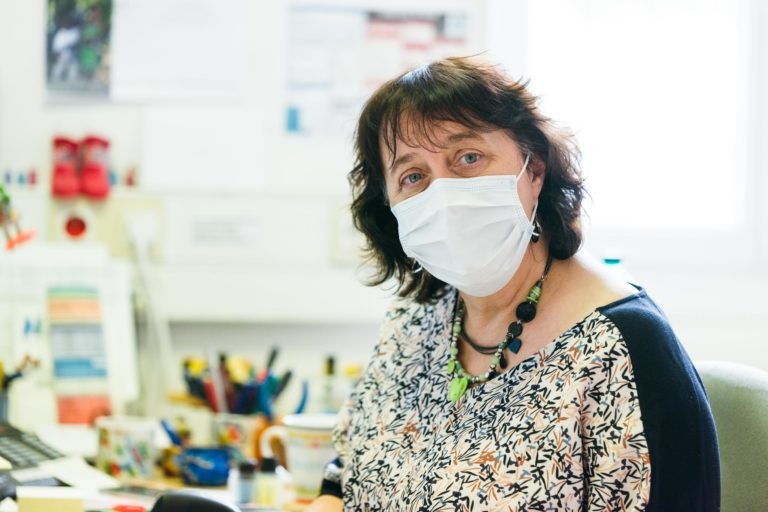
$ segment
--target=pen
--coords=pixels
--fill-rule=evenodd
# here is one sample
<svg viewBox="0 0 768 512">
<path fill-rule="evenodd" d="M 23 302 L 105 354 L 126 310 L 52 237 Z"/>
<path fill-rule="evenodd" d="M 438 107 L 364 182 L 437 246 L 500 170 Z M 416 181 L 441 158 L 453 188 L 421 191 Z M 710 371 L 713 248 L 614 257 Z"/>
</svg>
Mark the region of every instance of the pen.
<svg viewBox="0 0 768 512">
<path fill-rule="evenodd" d="M 162 419 L 161 424 L 164 429 L 169 437 L 172 443 L 177 446 L 182 446 L 182 440 L 178 435 L 175 430 L 171 425 L 166 419 Z"/>
<path fill-rule="evenodd" d="M 273 346 L 270 351 L 269 356 L 267 362 L 266 369 L 267 371 L 271 370 L 272 367 L 276 359 L 279 352 L 278 348 L 275 346 Z"/>
<path fill-rule="evenodd" d="M 212 378 L 209 377 L 204 379 L 202 383 L 206 401 L 213 412 L 220 412 L 219 403 L 217 399 L 217 394 L 215 390 L 214 385 Z"/>
<path fill-rule="evenodd" d="M 292 370 L 287 370 L 280 378 L 274 391 L 272 398 L 273 401 L 277 399 L 282 393 L 285 389 L 290 381 L 292 377 Z"/>
<path fill-rule="evenodd" d="M 269 420 L 273 420 L 273 412 L 272 407 L 270 401 L 270 392 L 266 382 L 258 386 L 256 397 L 257 397 L 258 403 L 257 402 L 258 411 L 264 414 Z"/>
<path fill-rule="evenodd" d="M 304 412 L 306 408 L 308 399 L 309 391 L 309 384 L 307 380 L 303 380 L 302 383 L 301 396 L 299 404 L 296 410 L 295 409 L 295 414 L 300 414 Z"/>
<path fill-rule="evenodd" d="M 235 398 L 235 389 L 228 366 L 228 358 L 226 352 L 220 352 L 218 355 L 219 364 L 217 370 L 218 370 L 223 388 L 227 409 L 231 410 L 234 408 Z"/>
<path fill-rule="evenodd" d="M 278 348 L 275 346 L 273 346 L 270 351 L 265 368 L 259 373 L 259 379 L 258 379 L 260 383 L 266 381 L 269 375 L 270 375 L 271 369 L 276 359 L 279 352 Z"/>
<path fill-rule="evenodd" d="M 222 381 L 222 373 L 216 360 L 214 353 L 211 350 L 208 354 L 208 364 L 210 379 L 210 385 L 211 389 L 210 393 L 215 397 L 214 401 L 217 405 L 215 412 L 229 412 L 226 397 L 224 384 Z M 209 394 L 208 388 L 205 394 Z M 206 387 L 208 387 L 208 383 L 206 381 Z"/>
</svg>

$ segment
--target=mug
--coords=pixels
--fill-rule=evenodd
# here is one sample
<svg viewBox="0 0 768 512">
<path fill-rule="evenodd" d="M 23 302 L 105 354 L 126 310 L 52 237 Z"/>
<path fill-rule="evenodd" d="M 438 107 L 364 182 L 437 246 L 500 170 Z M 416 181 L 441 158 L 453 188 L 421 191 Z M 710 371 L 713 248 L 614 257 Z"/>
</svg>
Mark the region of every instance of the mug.
<svg viewBox="0 0 768 512">
<path fill-rule="evenodd" d="M 246 415 L 223 413 L 214 413 L 212 421 L 212 431 L 214 444 L 223 447 L 234 448 L 238 450 L 247 458 L 253 458 L 256 454 L 254 450 L 254 437 L 256 430 L 264 420 L 258 416 L 254 415 Z"/>
<path fill-rule="evenodd" d="M 336 455 L 332 440 L 332 433 L 337 421 L 337 416 L 333 414 L 295 414 L 283 417 L 283 425 L 277 425 L 269 427 L 260 435 L 261 452 L 268 456 L 272 454 L 270 443 L 273 438 L 277 437 L 285 448 L 288 470 L 292 474 L 296 495 L 299 501 L 311 501 L 318 497 L 325 467 Z"/>
<path fill-rule="evenodd" d="M 96 419 L 95 423 L 98 433 L 98 447 L 96 463 L 96 467 L 118 479 L 149 478 L 153 477 L 154 453 L 154 436 L 158 426 L 156 422 L 145 418 L 122 416 L 104 416 Z"/>
</svg>

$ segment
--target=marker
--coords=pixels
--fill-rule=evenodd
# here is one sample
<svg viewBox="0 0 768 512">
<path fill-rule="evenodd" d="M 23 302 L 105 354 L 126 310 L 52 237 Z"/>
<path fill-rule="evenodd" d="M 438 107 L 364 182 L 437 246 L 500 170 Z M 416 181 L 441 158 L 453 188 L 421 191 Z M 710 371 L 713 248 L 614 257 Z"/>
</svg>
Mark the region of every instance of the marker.
<svg viewBox="0 0 768 512">
<path fill-rule="evenodd" d="M 166 419 L 162 419 L 161 424 L 164 429 L 169 437 L 172 443 L 177 446 L 182 446 L 182 441 L 174 429 L 171 425 Z"/>
<path fill-rule="evenodd" d="M 295 410 L 295 414 L 300 414 L 304 412 L 306 408 L 308 400 L 309 394 L 309 384 L 307 380 L 303 380 L 302 383 L 301 397 L 297 409 Z"/>
<path fill-rule="evenodd" d="M 277 399 L 282 393 L 285 389 L 290 381 L 292 377 L 292 371 L 288 370 L 281 376 L 278 382 L 272 398 L 273 401 Z"/>
</svg>

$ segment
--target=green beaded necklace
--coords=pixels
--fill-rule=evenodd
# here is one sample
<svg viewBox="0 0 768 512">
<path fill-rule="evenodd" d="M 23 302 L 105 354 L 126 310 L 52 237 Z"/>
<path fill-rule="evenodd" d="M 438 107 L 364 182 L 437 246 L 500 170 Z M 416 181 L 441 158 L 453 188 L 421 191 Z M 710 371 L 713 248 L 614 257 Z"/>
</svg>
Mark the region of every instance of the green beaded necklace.
<svg viewBox="0 0 768 512">
<path fill-rule="evenodd" d="M 529 322 L 536 317 L 536 306 L 540 298 L 544 281 L 548 275 L 552 261 L 551 254 L 547 260 L 544 271 L 541 277 L 531 289 L 524 302 L 520 303 L 516 309 L 517 320 L 509 324 L 506 336 L 496 347 L 478 345 L 469 339 L 463 331 L 462 327 L 465 311 L 464 302 L 457 297 L 457 305 L 454 317 L 451 337 L 450 356 L 446 369 L 448 376 L 453 375 L 449 389 L 449 399 L 455 403 L 464 395 L 470 384 L 484 383 L 497 375 L 497 368 L 506 368 L 506 360 L 503 351 L 508 348 L 513 353 L 518 353 L 523 343 L 519 337 L 523 330 L 523 324 Z M 470 375 L 463 367 L 458 359 L 459 348 L 458 343 L 460 337 L 466 341 L 474 350 L 487 355 L 493 354 L 488 371 L 479 375 Z"/>
</svg>

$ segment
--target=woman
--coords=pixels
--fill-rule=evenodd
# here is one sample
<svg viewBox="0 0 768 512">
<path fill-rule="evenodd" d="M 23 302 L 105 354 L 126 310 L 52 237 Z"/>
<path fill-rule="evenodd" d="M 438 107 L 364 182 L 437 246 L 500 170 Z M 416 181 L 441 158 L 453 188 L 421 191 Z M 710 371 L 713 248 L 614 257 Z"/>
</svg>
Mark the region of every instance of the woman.
<svg viewBox="0 0 768 512">
<path fill-rule="evenodd" d="M 327 469 L 322 494 L 309 510 L 384 510 L 719 511 L 719 461 L 714 423 L 699 377 L 663 314 L 643 290 L 613 277 L 581 250 L 580 212 L 584 191 L 574 146 L 537 108 L 525 85 L 508 79 L 491 66 L 454 57 L 419 68 L 383 85 L 366 104 L 357 128 L 356 164 L 350 175 L 354 198 L 352 209 L 357 226 L 367 237 L 369 253 L 378 271 L 372 285 L 396 279 L 401 297 L 388 312 L 375 353 L 365 375 L 342 412 L 334 440 L 340 456 Z"/>
</svg>

